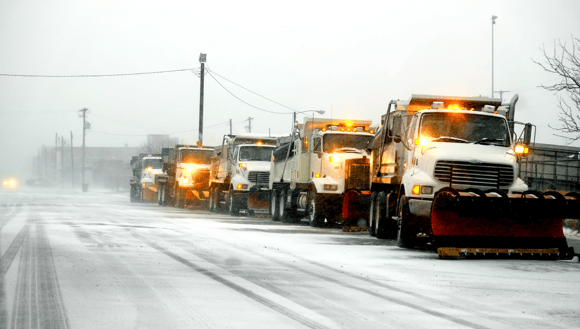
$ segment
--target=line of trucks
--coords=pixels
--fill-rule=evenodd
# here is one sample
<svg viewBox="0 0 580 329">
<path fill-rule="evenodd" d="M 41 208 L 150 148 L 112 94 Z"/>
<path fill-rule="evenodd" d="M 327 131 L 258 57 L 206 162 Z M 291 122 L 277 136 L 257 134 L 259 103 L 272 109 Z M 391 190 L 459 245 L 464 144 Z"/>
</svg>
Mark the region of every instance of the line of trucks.
<svg viewBox="0 0 580 329">
<path fill-rule="evenodd" d="M 290 135 L 279 137 L 252 135 L 224 135 L 221 146 L 180 145 L 163 149 L 161 154 L 141 154 L 132 158 L 131 201 L 148 201 L 180 207 L 193 206 L 214 212 L 223 211 L 235 216 L 241 214 L 268 213 L 273 221 L 292 223 L 307 219 L 311 227 L 322 227 L 342 223 L 344 227 L 365 226 L 373 237 L 395 239 L 400 247 L 430 246 L 437 250 L 440 258 L 456 258 L 462 255 L 502 254 L 551 259 L 571 259 L 575 252 L 567 246 L 562 226 L 562 219 L 580 219 L 580 194 L 531 191 L 519 177 L 519 160 L 526 157 L 533 142 L 534 126 L 514 121 L 517 95 L 507 104 L 496 98 L 414 95 L 407 100 L 392 100 L 376 128 L 367 120 L 331 119 L 307 117 L 300 123 L 296 123 Z"/>
</svg>

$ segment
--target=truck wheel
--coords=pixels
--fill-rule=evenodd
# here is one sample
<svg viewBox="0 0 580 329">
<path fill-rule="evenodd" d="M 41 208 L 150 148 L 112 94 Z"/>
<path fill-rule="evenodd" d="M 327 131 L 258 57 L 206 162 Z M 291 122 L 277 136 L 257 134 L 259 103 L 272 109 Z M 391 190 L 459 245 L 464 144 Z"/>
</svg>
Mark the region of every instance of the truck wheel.
<svg viewBox="0 0 580 329">
<path fill-rule="evenodd" d="M 270 204 L 270 209 L 271 217 L 273 221 L 279 221 L 280 219 L 278 209 L 278 191 L 276 190 L 272 190 Z"/>
<path fill-rule="evenodd" d="M 322 206 L 320 203 L 320 197 L 315 193 L 311 193 L 309 205 L 309 214 L 308 218 L 310 227 L 321 227 L 324 223 L 324 218 Z"/>
<path fill-rule="evenodd" d="M 228 194 L 228 206 L 229 214 L 233 216 L 237 216 L 239 215 L 240 205 L 239 207 L 239 202 L 236 197 L 234 192 L 231 188 Z"/>
<path fill-rule="evenodd" d="M 286 207 L 286 204 L 287 196 L 289 192 L 288 190 L 282 190 L 280 193 L 279 201 L 278 206 L 279 208 L 280 220 L 285 223 L 291 223 L 295 222 L 295 217 L 291 210 Z"/>
<path fill-rule="evenodd" d="M 409 220 L 412 215 L 411 214 L 409 208 L 409 204 L 407 199 L 402 192 L 398 202 L 398 206 L 397 235 L 397 245 L 402 248 L 414 248 L 416 244 L 416 235 L 413 231 L 413 227 L 409 224 Z"/>
<path fill-rule="evenodd" d="M 391 214 L 389 214 L 387 200 L 387 195 L 384 191 L 377 194 L 376 205 L 375 212 L 376 210 L 375 233 L 377 238 L 382 239 L 393 238 L 397 236 L 397 231 L 396 222 L 391 219 Z"/>
<path fill-rule="evenodd" d="M 135 187 L 133 186 L 131 186 L 130 195 L 130 202 L 132 202 L 132 203 L 136 201 L 135 198 Z"/>
<path fill-rule="evenodd" d="M 370 236 L 375 236 L 375 232 L 376 210 L 376 204 L 377 194 L 378 193 L 374 192 L 371 195 L 371 200 L 369 212 L 369 222 L 368 231 Z"/>
<path fill-rule="evenodd" d="M 209 197 L 209 210 L 210 212 L 214 212 L 216 211 L 216 207 L 215 203 L 216 199 L 216 195 L 215 197 L 216 192 L 215 188 L 210 188 Z"/>
</svg>

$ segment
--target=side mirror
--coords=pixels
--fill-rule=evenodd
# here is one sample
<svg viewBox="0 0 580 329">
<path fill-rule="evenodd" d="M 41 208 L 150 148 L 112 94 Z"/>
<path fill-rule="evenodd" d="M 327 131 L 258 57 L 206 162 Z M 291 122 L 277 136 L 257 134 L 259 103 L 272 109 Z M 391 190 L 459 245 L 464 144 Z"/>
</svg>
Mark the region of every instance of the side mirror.
<svg viewBox="0 0 580 329">
<path fill-rule="evenodd" d="M 525 145 L 529 145 L 531 144 L 532 134 L 532 124 L 526 122 L 523 135 L 523 142 Z"/>
<path fill-rule="evenodd" d="M 399 143 L 403 140 L 402 139 L 400 135 L 395 135 L 393 138 L 393 139 L 395 143 Z"/>
<path fill-rule="evenodd" d="M 392 132 L 393 136 L 397 136 L 398 134 L 399 138 L 402 134 L 402 124 L 403 124 L 401 116 L 395 116 L 393 119 L 393 126 L 391 130 L 391 134 Z"/>
</svg>

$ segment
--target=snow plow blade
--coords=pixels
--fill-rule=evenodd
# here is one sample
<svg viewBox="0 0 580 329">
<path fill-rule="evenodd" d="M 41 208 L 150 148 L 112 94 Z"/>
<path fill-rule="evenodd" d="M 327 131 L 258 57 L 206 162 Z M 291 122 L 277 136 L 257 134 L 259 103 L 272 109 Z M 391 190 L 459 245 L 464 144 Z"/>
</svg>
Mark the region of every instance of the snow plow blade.
<svg viewBox="0 0 580 329">
<path fill-rule="evenodd" d="M 143 189 L 143 201 L 150 202 L 157 202 L 157 197 L 158 185 L 156 184 L 152 184 Z"/>
<path fill-rule="evenodd" d="M 440 258 L 456 258 L 462 255 L 488 256 L 499 255 L 538 259 L 572 259 L 574 255 L 573 249 L 568 247 L 563 231 L 562 219 L 580 218 L 580 193 L 570 193 L 565 196 L 556 192 L 550 191 L 543 194 L 536 191 L 527 191 L 522 194 L 510 194 L 497 190 L 484 191 L 473 189 L 459 192 L 451 188 L 444 188 L 434 196 L 431 214 L 431 224 L 434 242 Z"/>
</svg>

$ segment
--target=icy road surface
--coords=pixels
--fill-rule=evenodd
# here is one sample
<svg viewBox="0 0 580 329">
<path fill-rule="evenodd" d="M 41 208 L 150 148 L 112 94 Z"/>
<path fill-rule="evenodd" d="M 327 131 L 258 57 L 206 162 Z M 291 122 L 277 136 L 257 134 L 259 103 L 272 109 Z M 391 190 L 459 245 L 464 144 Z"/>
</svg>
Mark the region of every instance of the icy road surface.
<svg viewBox="0 0 580 329">
<path fill-rule="evenodd" d="M 274 223 L 265 218 L 232 217 L 199 211 L 165 208 L 152 204 L 131 204 L 127 195 L 92 192 L 63 192 L 38 189 L 0 192 L 0 328 L 391 328 L 578 328 L 580 324 L 580 264 L 572 261 L 482 260 L 439 260 L 433 251 L 398 249 L 391 240 L 377 240 L 362 233 L 344 233 L 338 229 L 315 229 L 304 225 Z"/>
</svg>

